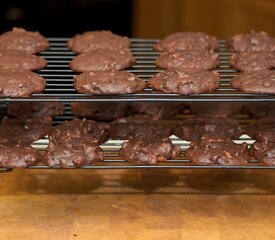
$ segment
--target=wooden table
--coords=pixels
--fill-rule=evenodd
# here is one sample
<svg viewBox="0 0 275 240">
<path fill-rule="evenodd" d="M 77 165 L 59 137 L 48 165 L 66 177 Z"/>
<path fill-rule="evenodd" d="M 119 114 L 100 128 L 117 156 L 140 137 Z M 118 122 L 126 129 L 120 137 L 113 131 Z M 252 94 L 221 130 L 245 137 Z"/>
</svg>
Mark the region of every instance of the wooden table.
<svg viewBox="0 0 275 240">
<path fill-rule="evenodd" d="M 55 240 L 72 239 L 113 240 L 137 240 L 141 239 L 150 240 L 164 240 L 199 239 L 262 240 L 275 239 L 275 172 L 271 170 L 149 170 L 18 170 L 0 175 L 0 240 Z"/>
</svg>

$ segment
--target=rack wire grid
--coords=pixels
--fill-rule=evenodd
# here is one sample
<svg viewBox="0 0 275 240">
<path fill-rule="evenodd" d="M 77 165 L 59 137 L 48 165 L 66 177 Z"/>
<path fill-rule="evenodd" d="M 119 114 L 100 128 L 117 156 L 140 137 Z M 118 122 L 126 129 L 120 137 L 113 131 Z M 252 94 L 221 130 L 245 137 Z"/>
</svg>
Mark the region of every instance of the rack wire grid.
<svg viewBox="0 0 275 240">
<path fill-rule="evenodd" d="M 164 162 L 159 163 L 155 165 L 137 165 L 133 164 L 121 159 L 119 155 L 119 151 L 124 141 L 122 140 L 113 140 L 111 139 L 105 143 L 100 146 L 104 151 L 104 161 L 97 163 L 95 165 L 85 166 L 78 169 L 168 169 L 166 168 L 173 169 L 274 169 L 275 166 L 268 166 L 260 163 L 255 160 L 251 160 L 248 164 L 241 166 L 213 165 L 197 165 L 193 163 L 189 160 L 184 158 L 184 153 L 186 149 L 190 146 L 190 142 L 185 141 L 173 135 L 170 137 L 173 143 L 179 145 L 181 148 L 181 156 L 175 159 Z M 72 114 L 69 105 L 66 105 L 65 115 L 56 117 L 53 122 L 53 126 L 61 123 L 65 120 L 71 120 L 75 118 Z M 48 138 L 46 137 L 37 141 L 32 144 L 32 147 L 43 153 L 47 147 L 48 143 Z M 162 120 L 170 126 L 176 124 L 180 120 L 192 117 L 189 113 L 184 115 L 179 116 L 166 120 Z M 239 123 L 242 127 L 246 126 L 254 120 L 245 115 L 238 115 L 237 119 Z M 238 140 L 234 140 L 235 142 L 240 144 L 245 142 L 249 145 L 253 144 L 254 140 L 246 135 L 242 135 Z M 58 167 L 52 168 L 39 164 L 38 165 L 29 167 L 28 169 L 63 169 Z M 0 172 L 7 172 L 13 170 L 6 168 L 0 168 Z"/>
<path fill-rule="evenodd" d="M 77 93 L 74 87 L 73 80 L 73 76 L 76 75 L 69 67 L 69 63 L 76 54 L 68 49 L 66 45 L 68 38 L 49 38 L 50 46 L 49 50 L 38 54 L 46 59 L 48 63 L 47 67 L 36 72 L 46 79 L 47 85 L 43 93 L 35 94 L 28 98 L 9 98 L 1 97 L 0 102 L 23 101 L 61 101 L 65 102 L 82 101 L 112 102 L 135 101 L 183 101 L 187 102 L 196 101 L 221 101 L 219 102 L 236 101 L 240 102 L 247 101 L 275 101 L 275 95 L 246 94 L 234 89 L 230 85 L 230 79 L 237 75 L 237 71 L 229 66 L 228 60 L 230 53 L 226 51 L 224 46 L 225 40 L 220 40 L 219 54 L 221 63 L 216 70 L 220 73 L 221 79 L 220 87 L 212 93 L 208 93 L 185 96 L 174 94 L 161 93 L 151 89 L 147 88 L 142 92 L 134 94 L 108 95 L 90 95 Z M 153 50 L 153 45 L 159 40 L 153 39 L 131 39 L 131 49 L 138 63 L 126 70 L 136 74 L 146 82 L 155 74 L 164 70 L 158 69 L 155 65 L 155 60 L 160 53 Z"/>
</svg>

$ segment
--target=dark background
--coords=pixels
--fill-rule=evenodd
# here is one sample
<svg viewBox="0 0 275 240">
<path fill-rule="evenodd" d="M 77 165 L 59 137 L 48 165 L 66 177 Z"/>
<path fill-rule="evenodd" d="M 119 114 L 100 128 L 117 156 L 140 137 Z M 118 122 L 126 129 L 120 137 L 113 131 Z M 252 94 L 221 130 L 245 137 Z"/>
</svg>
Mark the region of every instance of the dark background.
<svg viewBox="0 0 275 240">
<path fill-rule="evenodd" d="M 50 37 L 70 37 L 76 34 L 89 30 L 110 30 L 118 34 L 132 36 L 131 25 L 131 17 L 132 1 L 128 0 L 49 0 L 45 1 L 33 0 L 7 0 L 5 1 L 1 1 L 0 16 L 0 31 L 2 32 L 10 30 L 14 26 L 26 28 L 28 30 L 38 30 L 44 35 Z"/>
</svg>

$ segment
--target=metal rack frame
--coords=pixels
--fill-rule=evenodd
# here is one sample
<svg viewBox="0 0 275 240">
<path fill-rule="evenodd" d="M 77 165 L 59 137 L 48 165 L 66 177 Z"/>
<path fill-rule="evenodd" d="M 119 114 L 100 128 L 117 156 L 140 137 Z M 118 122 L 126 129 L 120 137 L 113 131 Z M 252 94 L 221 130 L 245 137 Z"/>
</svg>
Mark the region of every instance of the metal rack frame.
<svg viewBox="0 0 275 240">
<path fill-rule="evenodd" d="M 220 73 L 221 79 L 221 83 L 219 89 L 211 93 L 186 96 L 182 96 L 177 94 L 170 94 L 160 93 L 148 88 L 142 92 L 137 94 L 107 95 L 101 96 L 80 94 L 75 91 L 73 84 L 73 77 L 75 74 L 69 67 L 69 63 L 75 54 L 68 49 L 66 45 L 68 38 L 49 38 L 50 45 L 50 49 L 39 54 L 46 59 L 48 63 L 47 67 L 37 72 L 47 80 L 47 85 L 44 92 L 40 94 L 35 94 L 31 97 L 27 98 L 10 98 L 0 97 L 0 110 L 9 102 L 34 101 L 57 102 L 84 102 L 88 101 L 99 102 L 139 102 L 143 101 L 152 102 L 230 102 L 275 102 L 275 95 L 266 95 L 246 94 L 230 87 L 230 79 L 237 75 L 237 71 L 229 66 L 228 61 L 230 55 L 224 47 L 224 40 L 220 41 L 219 55 L 221 63 L 216 70 Z M 183 158 L 182 156 L 175 160 L 169 160 L 164 163 L 160 163 L 156 165 L 134 165 L 123 160 L 119 159 L 118 150 L 122 143 L 122 141 L 111 140 L 101 146 L 104 150 L 105 160 L 92 166 L 85 166 L 79 169 L 161 169 L 165 168 L 176 169 L 275 169 L 275 166 L 271 166 L 263 165 L 255 161 L 243 166 L 209 166 L 195 165 L 191 162 Z M 153 39 L 131 39 L 131 49 L 137 61 L 135 65 L 128 70 L 146 81 L 161 70 L 154 65 L 155 60 L 160 53 L 153 50 L 153 45 L 159 40 Z M 38 150 L 43 151 L 47 148 L 48 139 L 41 139 L 32 145 Z M 56 117 L 54 124 L 73 118 L 71 112 L 67 109 L 65 116 Z M 189 146 L 188 142 L 172 137 L 173 142 L 180 145 L 183 151 Z M 41 165 L 29 167 L 29 169 L 50 169 L 49 167 Z M 245 141 L 251 144 L 253 140 L 246 137 L 236 141 Z M 12 169 L 4 168 L 0 168 L 0 173 L 12 171 Z M 60 168 L 50 168 L 53 169 L 62 169 Z"/>
</svg>

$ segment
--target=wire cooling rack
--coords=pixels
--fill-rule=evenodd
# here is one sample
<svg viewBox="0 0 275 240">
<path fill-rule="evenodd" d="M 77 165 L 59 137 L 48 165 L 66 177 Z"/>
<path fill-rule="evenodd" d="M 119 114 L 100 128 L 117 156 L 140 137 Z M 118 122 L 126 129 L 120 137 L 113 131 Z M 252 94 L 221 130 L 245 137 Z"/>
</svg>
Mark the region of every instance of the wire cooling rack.
<svg viewBox="0 0 275 240">
<path fill-rule="evenodd" d="M 100 146 L 104 151 L 104 161 L 96 164 L 95 165 L 85 166 L 79 169 L 168 169 L 166 168 L 175 169 L 274 169 L 275 166 L 270 166 L 264 165 L 260 163 L 255 160 L 251 160 L 248 164 L 241 166 L 227 166 L 213 165 L 209 166 L 197 165 L 193 163 L 189 160 L 184 158 L 184 153 L 186 149 L 190 146 L 190 142 L 185 141 L 173 135 L 172 134 L 171 139 L 173 143 L 179 145 L 181 148 L 181 156 L 175 159 L 171 160 L 155 165 L 137 165 L 133 164 L 121 159 L 119 155 L 119 151 L 124 141 L 120 140 L 113 140 L 111 139 L 105 143 Z M 59 124 L 65 120 L 71 120 L 75 117 L 72 114 L 69 106 L 66 107 L 65 115 L 54 118 L 53 125 Z M 48 143 L 48 138 L 44 138 L 37 141 L 32 144 L 33 147 L 42 153 L 44 152 L 47 147 Z M 246 115 L 238 115 L 237 119 L 241 127 L 250 124 L 252 120 Z M 176 124 L 179 120 L 192 117 L 189 113 L 184 115 L 175 117 L 171 119 L 164 121 L 170 125 Z M 250 146 L 254 141 L 250 137 L 246 135 L 242 135 L 238 140 L 234 140 L 237 143 L 247 142 Z M 39 164 L 38 165 L 29 167 L 29 169 L 50 169 L 49 167 Z M 12 169 L 0 169 L 0 173 L 11 170 Z M 51 169 L 61 169 L 56 167 Z"/>
<path fill-rule="evenodd" d="M 228 61 L 230 54 L 224 47 L 224 41 L 220 40 L 219 54 L 221 63 L 217 69 L 221 77 L 221 82 L 220 86 L 216 91 L 209 93 L 186 96 L 182 96 L 177 94 L 170 94 L 158 92 L 149 88 L 139 93 L 133 94 L 107 95 L 95 96 L 97 95 L 80 94 L 75 91 L 73 83 L 73 76 L 76 75 L 69 67 L 69 63 L 76 54 L 68 49 L 66 45 L 68 38 L 49 38 L 50 46 L 49 50 L 38 54 L 46 59 L 48 63 L 47 67 L 37 72 L 47 80 L 47 85 L 43 93 L 39 94 L 35 94 L 31 97 L 27 98 L 9 98 L 1 97 L 0 102 L 23 101 L 61 101 L 65 102 L 84 101 L 109 102 L 138 101 L 183 101 L 187 102 L 204 101 L 211 101 L 228 102 L 236 101 L 240 102 L 247 101 L 275 101 L 275 95 L 246 94 L 234 89 L 230 85 L 230 79 L 237 75 L 237 71 L 229 66 Z M 153 39 L 131 39 L 131 49 L 138 63 L 127 70 L 136 74 L 146 82 L 155 74 L 162 71 L 155 66 L 155 60 L 160 53 L 153 50 L 153 45 L 159 40 Z"/>
</svg>

